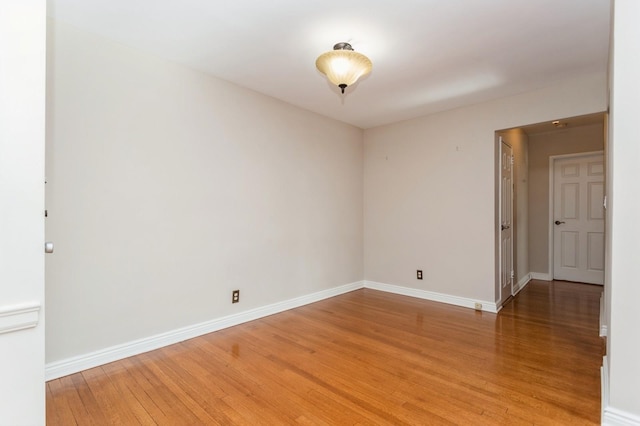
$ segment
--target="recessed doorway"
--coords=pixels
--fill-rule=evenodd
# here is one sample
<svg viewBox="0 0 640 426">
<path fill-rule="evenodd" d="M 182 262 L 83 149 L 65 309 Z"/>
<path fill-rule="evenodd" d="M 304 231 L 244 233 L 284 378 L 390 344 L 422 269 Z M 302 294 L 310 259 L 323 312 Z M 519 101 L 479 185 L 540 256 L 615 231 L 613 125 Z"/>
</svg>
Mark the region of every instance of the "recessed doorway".
<svg viewBox="0 0 640 426">
<path fill-rule="evenodd" d="M 562 156 L 592 152 L 605 152 L 605 112 L 576 117 L 564 118 L 543 123 L 525 125 L 515 128 L 496 131 L 496 277 L 496 301 L 506 301 L 501 292 L 501 230 L 499 201 L 502 194 L 501 189 L 500 148 L 503 140 L 513 148 L 513 221 L 512 225 L 513 255 L 513 296 L 519 291 L 532 279 L 551 281 L 554 277 L 553 241 L 555 221 L 551 212 L 553 188 L 551 187 L 550 166 L 552 157 Z M 599 239 L 591 236 L 591 242 L 596 246 Z M 593 207 L 602 202 L 592 198 Z M 605 186 L 603 181 L 601 188 L 603 195 Z M 603 167 L 603 178 L 607 174 Z"/>
</svg>

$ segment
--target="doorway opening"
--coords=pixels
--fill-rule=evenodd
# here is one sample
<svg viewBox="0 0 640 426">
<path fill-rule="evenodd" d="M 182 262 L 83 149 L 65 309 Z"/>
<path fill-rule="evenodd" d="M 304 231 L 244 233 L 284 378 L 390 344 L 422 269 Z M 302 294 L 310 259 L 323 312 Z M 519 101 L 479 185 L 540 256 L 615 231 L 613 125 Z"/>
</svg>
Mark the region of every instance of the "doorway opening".
<svg viewBox="0 0 640 426">
<path fill-rule="evenodd" d="M 554 279 L 554 251 L 553 245 L 555 220 L 563 221 L 554 217 L 553 206 L 554 187 L 550 173 L 555 162 L 550 160 L 590 153 L 598 153 L 606 158 L 605 141 L 605 112 L 541 123 L 525 125 L 514 128 L 496 131 L 495 153 L 496 157 L 496 203 L 495 238 L 496 244 L 495 267 L 496 273 L 495 294 L 498 306 L 507 301 L 502 291 L 505 280 L 502 276 L 502 221 L 500 205 L 502 194 L 501 148 L 503 142 L 511 146 L 513 153 L 513 209 L 512 216 L 513 274 L 511 295 L 517 294 L 532 279 L 550 281 Z M 587 231 L 587 236 L 581 240 L 574 234 L 564 233 L 567 250 L 573 237 L 578 256 L 587 256 L 591 269 L 602 269 L 601 273 L 604 277 L 604 258 L 600 259 L 597 249 L 604 243 L 604 234 Z M 587 192 L 582 193 L 580 202 L 588 200 L 591 217 L 599 217 L 600 213 L 604 224 L 604 212 L 596 208 L 603 205 L 606 170 L 604 160 L 591 167 L 591 172 L 602 173 L 602 183 L 592 182 Z M 579 277 L 577 282 L 593 282 Z M 564 189 L 569 194 L 570 185 Z M 560 275 L 557 279 L 569 279 Z M 556 254 L 563 254 L 561 249 Z M 569 259 L 570 251 L 565 257 Z"/>
</svg>

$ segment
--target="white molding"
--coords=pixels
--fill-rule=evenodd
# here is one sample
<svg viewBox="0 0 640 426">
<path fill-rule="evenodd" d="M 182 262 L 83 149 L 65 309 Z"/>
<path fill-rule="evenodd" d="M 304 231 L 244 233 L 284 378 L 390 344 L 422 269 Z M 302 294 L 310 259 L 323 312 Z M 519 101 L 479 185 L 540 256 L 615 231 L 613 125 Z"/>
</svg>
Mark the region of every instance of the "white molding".
<svg viewBox="0 0 640 426">
<path fill-rule="evenodd" d="M 602 405 L 601 424 L 607 426 L 640 426 L 640 416 L 616 408 L 609 405 L 610 400 L 609 395 L 609 372 L 607 356 L 603 356 L 603 364 L 601 368 L 601 397 Z"/>
<path fill-rule="evenodd" d="M 469 308 L 475 309 L 475 303 L 481 303 L 483 311 L 495 313 L 499 310 L 495 302 L 477 300 L 440 293 L 417 289 L 382 283 L 370 281 L 364 281 L 364 287 L 367 288 L 386 292 L 408 296 L 443 303 Z"/>
<path fill-rule="evenodd" d="M 189 339 L 271 315 L 363 288 L 364 282 L 360 281 L 288 300 L 215 319 L 208 321 L 107 348 L 86 354 L 46 364 L 45 369 L 45 380 L 51 380 L 111 362 L 157 349 Z"/>
<path fill-rule="evenodd" d="M 601 367 L 601 421 L 604 421 L 605 410 L 609 403 L 609 373 L 608 360 L 606 354 L 603 358 L 603 363 Z"/>
<path fill-rule="evenodd" d="M 36 327 L 39 322 L 40 303 L 32 302 L 32 303 L 9 306 L 0 308 L 0 334 L 3 334 Z"/>
<path fill-rule="evenodd" d="M 531 280 L 532 278 L 532 274 L 528 272 L 523 278 L 519 280 L 515 287 L 514 286 L 513 296 L 517 295 L 520 291 L 522 291 Z"/>
<path fill-rule="evenodd" d="M 640 425 L 640 418 L 636 415 L 611 407 L 606 407 L 603 412 L 602 416 L 602 420 L 601 424 L 607 426 L 636 426 Z"/>
<path fill-rule="evenodd" d="M 623 411 L 609 405 L 610 400 L 609 395 L 609 372 L 607 356 L 603 356 L 603 364 L 601 368 L 601 397 L 602 405 L 601 424 L 605 426 L 640 426 L 640 417 L 637 415 Z"/>
<path fill-rule="evenodd" d="M 189 339 L 295 308 L 363 288 L 368 288 L 391 293 L 404 295 L 452 305 L 475 309 L 475 303 L 481 303 L 484 311 L 496 314 L 499 310 L 495 302 L 484 301 L 393 285 L 369 281 L 359 281 L 281 302 L 189 326 L 81 355 L 46 364 L 45 369 L 45 380 L 51 380 L 122 359 L 157 349 Z"/>
<path fill-rule="evenodd" d="M 546 281 L 552 281 L 553 279 L 551 275 L 547 273 L 545 273 L 531 272 L 530 274 L 532 279 Z"/>
</svg>

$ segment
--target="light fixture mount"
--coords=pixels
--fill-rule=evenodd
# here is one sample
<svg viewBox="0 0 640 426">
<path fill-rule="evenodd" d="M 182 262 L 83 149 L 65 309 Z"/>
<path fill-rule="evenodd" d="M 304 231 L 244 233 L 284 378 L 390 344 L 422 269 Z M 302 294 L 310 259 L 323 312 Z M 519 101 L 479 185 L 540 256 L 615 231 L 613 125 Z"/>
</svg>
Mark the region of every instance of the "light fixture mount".
<svg viewBox="0 0 640 426">
<path fill-rule="evenodd" d="M 319 71 L 326 75 L 331 82 L 340 88 L 343 95 L 346 88 L 354 83 L 362 76 L 368 74 L 371 70 L 372 64 L 368 57 L 360 53 L 354 51 L 350 43 L 345 42 L 335 43 L 332 51 L 326 52 L 318 57 L 316 61 L 316 66 Z"/>
<path fill-rule="evenodd" d="M 354 50 L 350 43 L 344 42 L 339 42 L 341 43 L 337 43 L 333 46 L 333 50 L 348 50 L 352 51 Z"/>
</svg>

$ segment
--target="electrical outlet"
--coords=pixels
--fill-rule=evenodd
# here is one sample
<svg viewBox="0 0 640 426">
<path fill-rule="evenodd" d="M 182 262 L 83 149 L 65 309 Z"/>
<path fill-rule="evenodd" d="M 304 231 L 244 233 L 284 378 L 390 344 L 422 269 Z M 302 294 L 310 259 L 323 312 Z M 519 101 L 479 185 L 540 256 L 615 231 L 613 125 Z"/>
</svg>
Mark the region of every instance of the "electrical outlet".
<svg viewBox="0 0 640 426">
<path fill-rule="evenodd" d="M 418 280 L 422 280 L 423 278 L 423 271 L 421 270 L 417 270 L 417 278 Z"/>
<path fill-rule="evenodd" d="M 475 304 L 475 310 L 481 311 L 482 309 L 482 304 L 477 302 Z"/>
<path fill-rule="evenodd" d="M 233 290 L 232 295 L 232 303 L 237 303 L 239 302 L 239 298 L 240 292 L 239 290 Z"/>
</svg>

